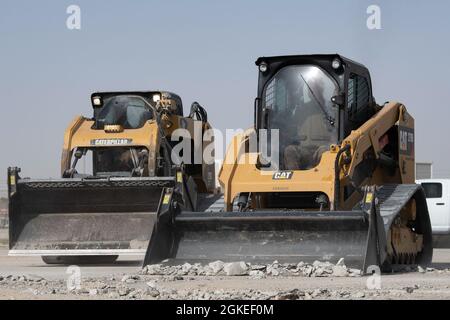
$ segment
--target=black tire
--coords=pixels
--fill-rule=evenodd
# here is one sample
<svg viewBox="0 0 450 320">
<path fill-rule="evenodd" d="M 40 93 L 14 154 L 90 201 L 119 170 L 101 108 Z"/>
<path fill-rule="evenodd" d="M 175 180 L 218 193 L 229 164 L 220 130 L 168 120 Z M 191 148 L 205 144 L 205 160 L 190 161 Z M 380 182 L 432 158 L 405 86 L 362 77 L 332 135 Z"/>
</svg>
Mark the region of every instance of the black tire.
<svg viewBox="0 0 450 320">
<path fill-rule="evenodd" d="M 41 256 L 42 260 L 47 264 L 59 264 L 68 265 L 75 264 L 73 265 L 94 264 L 109 264 L 114 263 L 117 259 L 119 255 L 109 255 L 107 256 Z"/>
</svg>

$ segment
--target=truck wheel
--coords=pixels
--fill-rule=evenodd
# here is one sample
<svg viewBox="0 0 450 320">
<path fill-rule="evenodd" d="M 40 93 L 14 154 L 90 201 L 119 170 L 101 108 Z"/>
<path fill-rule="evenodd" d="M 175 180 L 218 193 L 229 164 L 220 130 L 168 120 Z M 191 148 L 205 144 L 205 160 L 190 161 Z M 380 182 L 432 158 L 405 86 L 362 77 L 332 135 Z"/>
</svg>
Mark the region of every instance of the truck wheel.
<svg viewBox="0 0 450 320">
<path fill-rule="evenodd" d="M 62 264 L 66 265 L 73 264 L 79 265 L 88 264 L 108 264 L 112 263 L 116 261 L 119 255 L 109 255 L 107 256 L 41 256 L 42 260 L 47 264 Z"/>
</svg>

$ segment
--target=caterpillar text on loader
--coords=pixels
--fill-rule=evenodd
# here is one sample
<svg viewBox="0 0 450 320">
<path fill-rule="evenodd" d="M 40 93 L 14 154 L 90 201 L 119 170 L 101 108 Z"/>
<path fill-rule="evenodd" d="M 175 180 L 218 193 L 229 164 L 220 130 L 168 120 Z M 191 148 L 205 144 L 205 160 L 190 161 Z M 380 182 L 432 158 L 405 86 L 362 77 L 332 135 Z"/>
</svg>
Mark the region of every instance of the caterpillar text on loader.
<svg viewBox="0 0 450 320">
<path fill-rule="evenodd" d="M 394 101 L 378 106 L 372 95 L 371 79 L 368 69 L 362 65 L 336 54 L 262 57 L 256 61 L 259 71 L 258 93 L 255 103 L 255 126 L 246 132 L 235 136 L 227 151 L 219 176 L 223 193 L 224 210 L 207 209 L 194 212 L 175 208 L 159 216 L 146 256 L 145 263 L 154 263 L 166 258 L 185 260 L 262 261 L 292 262 L 322 260 L 334 262 L 343 257 L 347 265 L 357 267 L 365 271 L 373 264 L 387 270 L 403 264 L 428 264 L 432 257 L 431 227 L 423 189 L 415 183 L 414 159 L 414 120 L 403 104 Z M 267 137 L 278 132 L 279 149 L 264 153 L 260 143 L 255 151 L 248 149 L 252 137 L 263 129 L 268 130 Z M 259 142 L 264 142 L 263 135 L 258 135 Z"/>
<path fill-rule="evenodd" d="M 61 166 L 62 179 L 40 180 L 19 177 L 20 168 L 8 168 L 10 239 L 10 255 L 40 255 L 46 263 L 85 263 L 112 262 L 120 255 L 145 253 L 156 216 L 163 200 L 172 190 L 180 196 L 178 202 L 186 209 L 195 210 L 196 192 L 206 193 L 213 192 L 215 187 L 214 163 L 208 164 L 201 160 L 185 164 L 174 162 L 171 151 L 176 142 L 171 139 L 175 130 L 181 128 L 189 133 L 185 142 L 201 155 L 207 145 L 202 142 L 203 133 L 210 128 L 205 110 L 195 101 L 191 107 L 191 115 L 183 117 L 182 101 L 178 95 L 169 92 L 155 91 L 151 92 L 105 92 L 92 94 L 91 98 L 94 114 L 92 120 L 81 116 L 74 119 L 65 132 Z M 179 167 L 177 179 L 174 167 Z"/>
</svg>

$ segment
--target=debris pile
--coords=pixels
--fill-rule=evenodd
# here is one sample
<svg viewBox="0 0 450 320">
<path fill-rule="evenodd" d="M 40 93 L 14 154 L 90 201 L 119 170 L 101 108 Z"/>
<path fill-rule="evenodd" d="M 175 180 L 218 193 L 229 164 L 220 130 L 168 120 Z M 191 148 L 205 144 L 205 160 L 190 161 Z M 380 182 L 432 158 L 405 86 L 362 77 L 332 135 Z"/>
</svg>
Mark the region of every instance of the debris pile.
<svg viewBox="0 0 450 320">
<path fill-rule="evenodd" d="M 98 279 L 88 278 L 84 279 L 80 288 L 68 289 L 65 280 L 47 280 L 39 277 L 17 276 L 0 276 L 0 288 L 9 286 L 28 296 L 44 297 L 48 298 L 52 296 L 56 298 L 63 296 L 74 298 L 137 300 L 170 299 L 181 300 L 238 300 L 242 299 L 261 300 L 301 300 L 324 299 L 359 299 L 375 297 L 381 293 L 374 291 L 362 291 L 352 292 L 344 290 L 317 289 L 303 290 L 298 289 L 288 290 L 278 290 L 267 291 L 252 289 L 220 289 L 212 290 L 205 288 L 198 288 L 192 289 L 187 286 L 182 289 L 170 288 L 162 277 L 148 276 L 126 275 L 119 279 L 112 278 Z"/>
<path fill-rule="evenodd" d="M 255 264 L 247 263 L 242 261 L 226 263 L 221 261 L 212 262 L 206 265 L 201 265 L 200 263 L 192 264 L 186 263 L 182 265 L 173 265 L 159 264 L 149 265 L 143 268 L 142 274 L 151 275 L 168 276 L 166 275 L 179 276 L 249 276 L 255 278 L 263 278 L 269 276 L 292 276 L 315 277 L 354 277 L 363 275 L 361 270 L 346 267 L 344 259 L 340 259 L 336 265 L 329 262 L 324 262 L 316 261 L 311 264 L 301 262 L 297 264 L 291 263 L 278 263 L 278 261 L 268 264 Z"/>
<path fill-rule="evenodd" d="M 79 287 L 70 288 L 66 279 L 52 280 L 36 275 L 0 275 L 0 290 L 5 298 L 9 298 L 4 292 L 19 292 L 24 298 L 49 298 L 53 297 L 58 299 L 66 297 L 80 299 L 119 299 L 123 300 L 150 299 L 201 299 L 228 300 L 241 299 L 264 300 L 300 300 L 323 299 L 368 299 L 404 297 L 416 297 L 426 291 L 434 290 L 433 286 L 413 284 L 396 288 L 370 290 L 364 287 L 365 279 L 361 279 L 363 286 L 358 286 L 357 290 L 353 290 L 336 287 L 332 289 L 322 282 L 315 288 L 300 288 L 303 281 L 311 282 L 317 280 L 301 278 L 328 277 L 358 277 L 362 275 L 360 270 L 348 268 L 342 258 L 337 264 L 317 261 L 311 264 L 305 263 L 292 264 L 273 262 L 269 264 L 254 264 L 242 262 L 226 263 L 218 260 L 205 265 L 187 263 L 180 265 L 159 264 L 149 265 L 136 273 L 98 277 L 83 277 Z M 244 277 L 248 279 L 277 278 L 285 277 L 300 285 L 293 289 L 280 289 L 276 286 L 254 288 L 236 288 L 204 287 L 205 281 L 240 281 L 237 277 Z M 450 274 L 450 269 L 439 269 L 427 267 L 410 268 L 411 272 L 439 274 Z M 199 280 L 204 284 L 191 285 Z M 329 281 L 338 281 L 336 278 Z"/>
</svg>

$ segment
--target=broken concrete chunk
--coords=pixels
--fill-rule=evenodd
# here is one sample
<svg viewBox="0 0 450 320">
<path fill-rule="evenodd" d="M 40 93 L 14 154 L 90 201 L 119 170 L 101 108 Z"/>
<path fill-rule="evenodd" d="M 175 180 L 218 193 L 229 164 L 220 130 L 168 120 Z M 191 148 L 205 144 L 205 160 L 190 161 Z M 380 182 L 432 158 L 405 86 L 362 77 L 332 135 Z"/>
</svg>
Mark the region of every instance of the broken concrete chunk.
<svg viewBox="0 0 450 320">
<path fill-rule="evenodd" d="M 223 262 L 219 260 L 212 262 L 208 264 L 208 266 L 212 271 L 212 273 L 216 274 L 223 270 L 224 266 L 224 262 Z"/>
<path fill-rule="evenodd" d="M 239 262 L 226 263 L 223 268 L 224 271 L 226 275 L 231 276 L 235 276 L 246 275 L 247 273 L 247 266 L 245 262 L 241 261 Z"/>
<path fill-rule="evenodd" d="M 156 296 L 157 298 L 160 294 L 160 293 L 157 289 L 152 287 L 148 287 L 144 292 L 144 294 L 148 295 L 155 298 Z"/>
<path fill-rule="evenodd" d="M 364 298 L 365 297 L 365 293 L 361 291 L 357 292 L 353 295 L 353 298 L 360 299 Z"/>
<path fill-rule="evenodd" d="M 345 267 L 345 263 L 344 258 L 340 258 L 338 262 L 337 261 L 336 266 L 341 266 Z"/>
<path fill-rule="evenodd" d="M 187 263 L 186 263 L 184 264 L 183 264 L 181 268 L 182 268 L 182 272 L 185 274 L 188 274 L 189 272 L 193 267 L 191 264 Z"/>
<path fill-rule="evenodd" d="M 333 266 L 332 271 L 332 275 L 336 277 L 344 277 L 348 276 L 348 272 L 346 268 L 341 266 Z"/>
<path fill-rule="evenodd" d="M 31 274 L 24 276 L 27 281 L 38 282 L 40 282 L 44 280 L 44 278 L 40 276 Z"/>
<path fill-rule="evenodd" d="M 98 290 L 96 289 L 90 289 L 89 291 L 89 295 L 92 296 L 96 296 L 98 294 Z"/>
<path fill-rule="evenodd" d="M 153 265 L 149 265 L 145 267 L 146 269 L 146 274 L 151 275 L 162 275 L 161 264 L 155 264 Z"/>
</svg>

